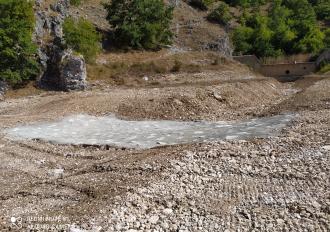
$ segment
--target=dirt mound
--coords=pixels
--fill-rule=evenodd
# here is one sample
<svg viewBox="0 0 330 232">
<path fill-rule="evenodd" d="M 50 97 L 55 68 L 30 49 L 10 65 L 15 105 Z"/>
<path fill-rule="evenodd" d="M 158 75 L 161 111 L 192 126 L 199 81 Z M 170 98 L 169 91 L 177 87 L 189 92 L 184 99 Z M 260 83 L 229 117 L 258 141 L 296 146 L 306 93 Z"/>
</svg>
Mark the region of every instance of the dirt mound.
<svg viewBox="0 0 330 232">
<path fill-rule="evenodd" d="M 301 80 L 296 83 L 296 88 L 298 89 L 298 93 L 277 105 L 271 108 L 269 112 L 272 114 L 276 114 L 280 112 L 286 112 L 299 111 L 323 109 L 330 109 L 330 76 L 318 76 L 308 76 Z"/>
<path fill-rule="evenodd" d="M 249 118 L 261 112 L 284 99 L 283 92 L 288 87 L 272 79 L 258 79 L 260 78 L 228 80 L 222 79 L 220 75 L 216 75 L 219 79 L 215 82 L 213 78 L 211 81 L 205 80 L 201 83 L 189 83 L 176 86 L 142 87 L 136 88 L 122 88 L 105 87 L 101 90 L 93 90 L 85 92 L 69 93 L 62 93 L 50 92 L 39 95 L 16 99 L 8 99 L 0 104 L 2 119 L 7 125 L 16 123 L 20 121 L 25 122 L 52 119 L 57 119 L 63 116 L 79 113 L 85 113 L 93 115 L 102 115 L 114 113 L 119 117 L 134 119 L 164 119 L 187 120 L 227 120 Z"/>
<path fill-rule="evenodd" d="M 118 106 L 118 114 L 125 117 L 141 119 L 145 118 L 156 119 L 170 119 L 193 120 L 200 120 L 205 119 L 216 120 L 235 119 L 249 117 L 268 107 L 281 99 L 282 90 L 280 86 L 276 81 L 268 80 L 253 80 L 244 82 L 224 83 L 219 85 L 201 86 L 186 87 L 159 89 L 152 89 L 149 94 L 142 98 L 141 97 L 133 99 Z"/>
</svg>

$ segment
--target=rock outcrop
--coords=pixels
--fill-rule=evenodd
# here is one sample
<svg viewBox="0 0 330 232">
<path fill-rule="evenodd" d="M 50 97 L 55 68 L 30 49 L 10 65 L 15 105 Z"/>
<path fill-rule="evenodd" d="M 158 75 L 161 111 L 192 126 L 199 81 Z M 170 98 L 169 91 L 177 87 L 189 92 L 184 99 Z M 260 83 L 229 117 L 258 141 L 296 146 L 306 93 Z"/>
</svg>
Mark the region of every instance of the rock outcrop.
<svg viewBox="0 0 330 232">
<path fill-rule="evenodd" d="M 325 49 L 327 50 L 323 51 L 317 59 L 316 62 L 317 67 L 318 67 L 324 62 L 330 62 L 330 49 Z"/>
<path fill-rule="evenodd" d="M 82 55 L 75 55 L 71 50 L 67 50 L 65 51 L 64 51 L 61 57 L 61 61 L 59 67 L 60 78 L 59 83 L 59 87 L 63 90 L 67 91 L 74 90 L 82 90 L 86 89 L 87 84 L 86 81 L 86 77 L 87 75 L 85 61 Z"/>
<path fill-rule="evenodd" d="M 41 0 L 35 2 L 35 10 L 36 24 L 34 34 L 34 39 L 38 46 L 38 51 L 39 61 L 42 66 L 42 71 L 38 80 L 38 85 L 42 88 L 65 91 L 72 90 L 83 90 L 86 86 L 86 75 L 85 60 L 81 57 L 72 55 L 72 51 L 66 50 L 65 42 L 63 36 L 62 25 L 65 19 L 69 14 L 70 0 L 59 0 L 49 6 Z M 63 66 L 63 60 L 67 60 L 66 65 Z"/>
<path fill-rule="evenodd" d="M 209 50 L 217 52 L 226 57 L 232 57 L 233 52 L 233 48 L 231 44 L 229 36 L 226 34 L 222 37 L 213 42 L 210 42 L 204 45 L 204 49 L 207 50 Z"/>
<path fill-rule="evenodd" d="M 3 100 L 4 100 L 4 96 L 6 91 L 7 91 L 8 87 L 7 83 L 5 81 L 1 81 L 0 79 L 0 101 Z"/>
</svg>

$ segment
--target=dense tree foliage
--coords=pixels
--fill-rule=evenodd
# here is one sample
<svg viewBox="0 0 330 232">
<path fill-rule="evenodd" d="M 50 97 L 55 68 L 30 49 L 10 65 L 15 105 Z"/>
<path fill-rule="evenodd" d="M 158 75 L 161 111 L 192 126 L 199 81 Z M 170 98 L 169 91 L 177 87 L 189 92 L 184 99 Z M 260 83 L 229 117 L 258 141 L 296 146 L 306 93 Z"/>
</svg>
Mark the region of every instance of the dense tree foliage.
<svg viewBox="0 0 330 232">
<path fill-rule="evenodd" d="M 71 18 L 67 18 L 64 22 L 63 27 L 64 37 L 67 45 L 77 52 L 82 54 L 85 58 L 87 62 L 92 62 L 100 50 L 100 39 L 101 39 L 100 35 L 96 30 L 94 26 L 87 20 L 82 18 L 75 20 Z"/>
<path fill-rule="evenodd" d="M 170 25 L 173 15 L 173 9 L 165 6 L 163 0 L 112 0 L 110 4 L 105 4 L 105 7 L 108 13 L 107 19 L 114 29 L 114 39 L 117 44 L 123 47 L 141 48 L 150 49 L 157 49 L 164 45 L 167 45 L 171 43 L 172 34 L 170 30 Z"/>
<path fill-rule="evenodd" d="M 330 20 L 330 0 L 316 0 L 314 4 L 313 5 L 316 13 L 319 20 Z"/>
<path fill-rule="evenodd" d="M 325 30 L 324 33 L 325 37 L 324 42 L 326 48 L 330 48 L 330 28 L 329 28 Z"/>
<path fill-rule="evenodd" d="M 36 59 L 36 47 L 32 42 L 32 35 L 34 27 L 34 15 L 32 1 L 22 0 L 0 0 L 0 79 L 5 80 L 14 85 L 33 78 L 38 74 L 39 68 Z"/>
<path fill-rule="evenodd" d="M 267 15 L 259 11 L 252 13 L 244 12 L 240 21 L 241 25 L 234 30 L 232 37 L 236 53 L 251 54 L 255 54 L 260 57 L 271 56 L 275 56 L 299 53 L 316 53 L 323 49 L 327 45 L 329 40 L 321 30 L 317 20 L 317 15 L 314 9 L 320 5 L 318 1 L 313 2 L 306 0 L 272 0 Z M 329 0 L 318 0 L 323 3 L 329 2 Z M 259 3 L 262 1 L 254 1 Z"/>
</svg>

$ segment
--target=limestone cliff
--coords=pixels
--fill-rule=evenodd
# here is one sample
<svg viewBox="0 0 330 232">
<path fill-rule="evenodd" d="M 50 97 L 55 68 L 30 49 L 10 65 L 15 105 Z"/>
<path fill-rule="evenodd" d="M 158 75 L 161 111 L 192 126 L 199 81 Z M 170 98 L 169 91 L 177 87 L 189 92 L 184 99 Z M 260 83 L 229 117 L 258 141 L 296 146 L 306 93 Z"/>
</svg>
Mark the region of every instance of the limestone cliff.
<svg viewBox="0 0 330 232">
<path fill-rule="evenodd" d="M 80 56 L 73 55 L 72 52 L 67 50 L 63 36 L 62 25 L 65 19 L 69 14 L 70 0 L 58 0 L 51 3 L 41 0 L 37 0 L 35 3 L 35 15 L 36 21 L 34 35 L 34 40 L 38 46 L 38 54 L 40 63 L 42 66 L 42 71 L 38 80 L 38 85 L 42 88 L 57 90 L 82 90 L 86 88 L 86 75 L 85 60 Z M 64 56 L 67 61 L 69 58 L 73 60 L 64 65 L 63 62 Z M 67 87 L 66 83 L 71 83 Z M 79 65 L 75 65 L 78 61 Z M 68 66 L 72 63 L 72 67 Z M 74 71 L 75 75 L 71 75 Z M 63 80 L 67 78 L 70 80 Z M 73 77 L 74 81 L 71 80 Z"/>
</svg>

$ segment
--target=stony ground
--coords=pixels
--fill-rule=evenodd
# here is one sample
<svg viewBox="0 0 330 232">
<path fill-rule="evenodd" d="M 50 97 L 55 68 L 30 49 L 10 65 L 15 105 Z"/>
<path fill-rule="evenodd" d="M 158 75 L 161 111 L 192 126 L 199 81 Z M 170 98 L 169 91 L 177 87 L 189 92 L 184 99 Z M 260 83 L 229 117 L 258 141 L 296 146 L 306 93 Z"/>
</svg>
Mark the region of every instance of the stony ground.
<svg viewBox="0 0 330 232">
<path fill-rule="evenodd" d="M 323 77 L 306 84 L 289 85 L 265 80 L 240 80 L 199 85 L 160 86 L 155 88 L 139 88 L 90 90 L 84 93 L 50 93 L 34 96 L 7 100 L 0 103 L 0 128 L 5 129 L 21 123 L 50 120 L 66 115 L 84 112 L 95 115 L 102 115 L 110 112 L 133 119 L 151 118 L 228 120 L 275 114 L 292 110 L 298 114 L 294 122 L 276 137 L 243 141 L 222 141 L 211 143 L 178 145 L 144 150 L 122 149 L 107 147 L 57 145 L 36 141 L 25 141 L 17 142 L 6 139 L 4 133 L 0 137 L 0 231 L 14 230 L 25 231 L 48 230 L 46 226 L 52 226 L 54 231 L 250 231 L 330 231 L 329 157 L 330 153 L 330 78 Z"/>
</svg>

